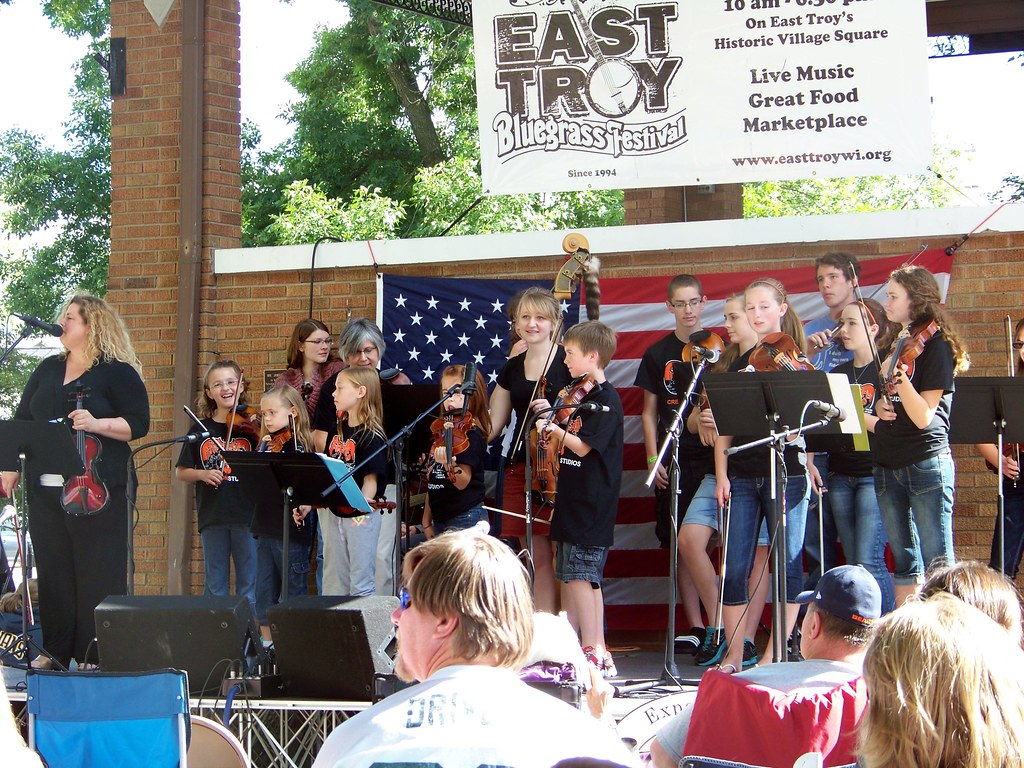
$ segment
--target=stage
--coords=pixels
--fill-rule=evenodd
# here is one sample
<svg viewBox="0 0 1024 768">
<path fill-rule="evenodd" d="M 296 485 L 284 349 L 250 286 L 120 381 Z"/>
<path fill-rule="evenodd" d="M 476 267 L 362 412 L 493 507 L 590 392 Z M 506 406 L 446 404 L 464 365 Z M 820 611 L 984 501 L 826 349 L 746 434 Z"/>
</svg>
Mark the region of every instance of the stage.
<svg viewBox="0 0 1024 768">
<path fill-rule="evenodd" d="M 239 739 L 255 768 L 300 768 L 311 765 L 324 740 L 339 723 L 370 706 L 370 701 L 332 701 L 301 699 L 252 699 L 238 696 L 233 701 L 227 725 Z M 680 654 L 675 657 L 681 689 L 670 683 L 664 673 L 663 640 L 654 633 L 616 633 L 610 643 L 620 675 L 612 681 L 618 691 L 609 708 L 616 721 L 626 720 L 620 735 L 636 739 L 642 748 L 660 725 L 660 721 L 676 713 L 704 670 L 693 665 L 693 656 Z M 25 671 L 2 666 L 4 684 L 16 715 L 22 720 L 25 697 Z M 190 698 L 190 709 L 194 713 L 223 723 L 225 702 L 224 697 Z"/>
</svg>

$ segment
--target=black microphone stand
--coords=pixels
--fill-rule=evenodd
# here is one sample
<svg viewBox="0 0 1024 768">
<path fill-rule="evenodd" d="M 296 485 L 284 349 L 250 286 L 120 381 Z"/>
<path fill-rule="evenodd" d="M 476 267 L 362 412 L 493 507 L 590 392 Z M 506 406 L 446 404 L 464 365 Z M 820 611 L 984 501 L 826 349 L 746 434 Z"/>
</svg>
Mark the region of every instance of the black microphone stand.
<svg viewBox="0 0 1024 768">
<path fill-rule="evenodd" d="M 776 432 L 771 430 L 767 437 L 726 449 L 725 454 L 729 456 L 765 445 L 770 447 L 772 455 L 770 461 L 769 473 L 773 516 L 770 527 L 771 531 L 769 539 L 770 547 L 769 557 L 773 573 L 772 593 L 774 598 L 772 615 L 774 646 L 771 650 L 774 662 L 787 661 L 785 651 L 788 638 L 786 631 L 786 606 L 788 602 L 786 575 L 787 557 L 786 518 L 784 453 L 787 439 L 814 430 L 824 428 L 832 422 L 833 416 L 823 416 L 820 420 L 811 424 Z M 769 421 L 772 425 L 779 422 L 778 411 L 774 410 Z"/>
<path fill-rule="evenodd" d="M 675 626 L 677 599 L 678 550 L 677 545 L 679 510 L 679 478 L 678 447 L 682 426 L 693 407 L 692 399 L 700 380 L 708 365 L 717 360 L 702 356 L 696 368 L 692 379 L 675 412 L 645 483 L 648 488 L 652 487 L 663 460 L 669 455 L 669 478 L 666 490 L 671 494 L 669 503 L 670 519 L 669 549 L 670 557 L 670 580 L 666 636 L 662 682 L 668 677 L 671 682 L 678 682 L 678 669 L 675 662 Z"/>
</svg>

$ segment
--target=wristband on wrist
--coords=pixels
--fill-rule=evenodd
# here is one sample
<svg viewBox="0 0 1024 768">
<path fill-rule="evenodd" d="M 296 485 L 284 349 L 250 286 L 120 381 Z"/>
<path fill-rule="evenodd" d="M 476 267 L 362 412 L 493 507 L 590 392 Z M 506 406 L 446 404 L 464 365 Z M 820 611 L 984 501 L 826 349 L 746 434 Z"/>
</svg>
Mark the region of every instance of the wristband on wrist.
<svg viewBox="0 0 1024 768">
<path fill-rule="evenodd" d="M 647 465 L 649 466 L 653 464 L 657 461 L 658 456 L 653 456 L 655 457 L 649 457 L 647 460 Z"/>
</svg>

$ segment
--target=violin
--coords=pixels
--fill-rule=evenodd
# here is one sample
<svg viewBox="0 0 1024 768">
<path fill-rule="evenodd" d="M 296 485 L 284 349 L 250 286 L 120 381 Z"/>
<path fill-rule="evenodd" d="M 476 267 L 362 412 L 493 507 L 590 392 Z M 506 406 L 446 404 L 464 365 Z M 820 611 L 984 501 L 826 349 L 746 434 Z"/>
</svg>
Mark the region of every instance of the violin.
<svg viewBox="0 0 1024 768">
<path fill-rule="evenodd" d="M 559 463 L 558 452 L 550 449 L 550 442 L 543 430 L 535 421 L 530 434 L 530 448 L 533 459 L 532 478 L 532 489 L 539 497 L 541 504 L 545 506 L 553 507 L 556 500 L 556 492 Z M 544 393 L 547 388 L 547 382 L 546 377 L 541 377 L 539 384 L 540 397 L 544 397 Z M 556 399 L 556 405 L 560 404 Z"/>
<path fill-rule="evenodd" d="M 449 412 L 431 422 L 432 442 L 430 450 L 431 457 L 438 448 L 443 448 L 446 459 L 444 466 L 447 474 L 451 476 L 455 468 L 455 462 L 454 457 L 468 449 L 470 445 L 468 433 L 474 426 L 473 416 L 466 411 L 460 416 L 454 412 Z"/>
<path fill-rule="evenodd" d="M 896 377 L 901 365 L 909 366 L 923 351 L 927 342 L 941 330 L 936 321 L 933 319 L 925 323 L 920 324 L 914 329 L 905 328 L 899 335 L 893 348 L 888 369 L 885 374 L 884 381 L 885 390 L 890 395 L 897 395 Z"/>
<path fill-rule="evenodd" d="M 535 428 L 531 434 L 531 445 L 534 449 L 536 458 L 533 487 L 540 495 L 545 504 L 554 505 L 556 497 L 556 489 L 559 464 L 559 451 L 553 450 L 548 435 L 548 427 L 552 422 L 563 424 L 568 421 L 587 395 L 599 384 L 590 374 L 583 374 L 560 391 L 554 405 L 543 426 Z"/>
<path fill-rule="evenodd" d="M 261 435 L 262 417 L 260 411 L 253 405 L 244 404 L 233 409 L 229 414 L 226 421 L 228 428 L 228 443 L 233 432 L 250 438 L 255 442 L 259 442 Z"/>
<path fill-rule="evenodd" d="M 703 358 L 695 348 L 717 351 L 720 355 L 726 350 L 726 344 L 720 336 L 713 332 L 708 330 L 704 330 L 690 335 L 688 342 L 683 345 L 681 357 L 683 362 L 697 363 Z"/>
<path fill-rule="evenodd" d="M 284 452 L 289 443 L 293 443 L 292 451 L 299 451 L 297 442 L 292 428 L 286 427 L 268 436 L 263 444 L 262 451 L 275 453 Z"/>
<path fill-rule="evenodd" d="M 76 447 L 85 469 L 82 475 L 70 478 L 65 482 L 61 499 L 62 507 L 68 515 L 83 516 L 99 514 L 107 507 L 109 500 L 109 491 L 96 472 L 96 463 L 102 452 L 102 446 L 98 438 L 81 430 L 76 430 Z M 75 389 L 76 410 L 82 410 L 84 401 L 85 387 L 79 384 Z"/>
<path fill-rule="evenodd" d="M 781 371 L 814 371 L 814 367 L 792 337 L 784 333 L 779 332 L 766 335 L 755 348 L 749 358 L 749 364 L 758 372 Z"/>
<path fill-rule="evenodd" d="M 549 424 L 553 419 L 557 423 L 562 424 L 566 422 L 588 394 L 599 384 L 590 374 L 583 374 L 561 390 L 555 404 L 558 409 L 552 412 L 548 419 Z"/>
</svg>

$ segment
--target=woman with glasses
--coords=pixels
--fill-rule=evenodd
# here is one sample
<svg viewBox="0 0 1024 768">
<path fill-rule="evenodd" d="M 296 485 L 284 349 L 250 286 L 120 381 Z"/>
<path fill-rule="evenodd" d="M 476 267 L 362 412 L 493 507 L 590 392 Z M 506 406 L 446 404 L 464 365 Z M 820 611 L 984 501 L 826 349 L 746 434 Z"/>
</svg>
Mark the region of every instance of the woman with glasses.
<svg viewBox="0 0 1024 768">
<path fill-rule="evenodd" d="M 1002 461 L 1004 508 L 1004 520 L 1003 525 L 996 519 L 989 564 L 991 568 L 1001 571 L 1012 579 L 1016 579 L 1024 547 L 1024 480 L 1021 476 L 1020 443 L 1004 446 Z M 1011 358 L 1013 362 L 1013 374 L 1017 377 L 1024 377 L 1024 317 L 1016 321 L 1011 340 Z M 982 444 L 977 446 L 982 456 L 994 472 L 998 465 L 998 450 L 996 444 Z M 1000 557 L 1000 541 L 1004 542 Z"/>
<path fill-rule="evenodd" d="M 286 354 L 288 369 L 277 377 L 275 385 L 287 384 L 297 390 L 302 397 L 311 420 L 315 415 L 324 382 L 346 366 L 332 347 L 332 337 L 329 328 L 319 320 L 307 318 L 296 324 L 289 341 Z"/>
</svg>

